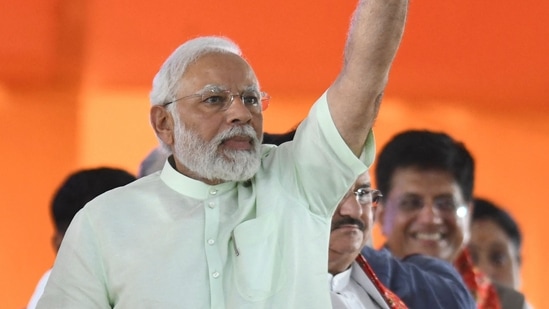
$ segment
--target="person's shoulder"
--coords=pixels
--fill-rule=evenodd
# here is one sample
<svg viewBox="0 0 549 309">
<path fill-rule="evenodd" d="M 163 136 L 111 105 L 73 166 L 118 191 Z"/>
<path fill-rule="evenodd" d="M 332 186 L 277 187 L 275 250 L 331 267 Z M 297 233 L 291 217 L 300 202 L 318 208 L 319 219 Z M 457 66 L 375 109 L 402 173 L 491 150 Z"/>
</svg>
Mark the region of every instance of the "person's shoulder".
<svg viewBox="0 0 549 309">
<path fill-rule="evenodd" d="M 493 282 L 492 284 L 497 292 L 499 300 L 502 305 L 502 309 L 523 309 L 525 305 L 525 295 L 520 292 L 514 289 Z"/>
<path fill-rule="evenodd" d="M 362 252 L 376 275 L 382 283 L 395 293 L 406 303 L 412 308 L 474 308 L 475 304 L 469 292 L 465 287 L 460 276 L 450 263 L 442 260 L 422 255 L 413 255 L 409 256 L 403 260 L 394 257 L 388 249 L 382 248 L 378 251 L 369 247 L 364 247 Z"/>
<path fill-rule="evenodd" d="M 105 207 L 110 208 L 114 205 L 121 205 L 130 204 L 129 201 L 141 200 L 145 196 L 150 195 L 151 190 L 155 190 L 155 187 L 161 185 L 160 172 L 155 172 L 153 174 L 139 178 L 134 181 L 123 186 L 112 189 L 101 194 L 88 202 L 84 208 L 88 211 L 99 208 L 100 209 Z"/>
<path fill-rule="evenodd" d="M 26 308 L 27 309 L 35 309 L 39 300 L 43 293 L 46 285 L 51 273 L 51 269 L 48 269 L 42 276 L 38 282 L 36 286 L 33 294 Z"/>
<path fill-rule="evenodd" d="M 160 170 L 151 174 L 137 179 L 123 186 L 118 187 L 110 190 L 98 196 L 100 198 L 110 197 L 123 194 L 130 191 L 140 191 L 147 187 L 149 187 L 152 183 L 160 181 Z"/>
<path fill-rule="evenodd" d="M 440 269 L 454 273 L 456 273 L 452 265 L 445 261 L 425 255 L 417 254 L 410 255 L 402 259 L 395 258 L 387 248 L 383 247 L 378 250 L 370 247 L 364 247 L 361 253 L 370 261 L 376 264 L 384 264 L 391 269 L 391 265 L 397 265 L 401 267 L 412 267 L 422 269 Z"/>
<path fill-rule="evenodd" d="M 452 264 L 444 260 L 437 258 L 421 254 L 412 254 L 403 258 L 402 261 L 407 263 L 411 263 L 415 265 L 419 266 L 423 268 L 431 268 L 438 267 L 448 269 L 455 270 Z"/>
<path fill-rule="evenodd" d="M 371 257 L 381 257 L 387 259 L 392 259 L 394 258 L 390 252 L 390 251 L 383 247 L 377 250 L 369 246 L 365 246 L 361 251 L 361 252 L 366 258 Z"/>
</svg>

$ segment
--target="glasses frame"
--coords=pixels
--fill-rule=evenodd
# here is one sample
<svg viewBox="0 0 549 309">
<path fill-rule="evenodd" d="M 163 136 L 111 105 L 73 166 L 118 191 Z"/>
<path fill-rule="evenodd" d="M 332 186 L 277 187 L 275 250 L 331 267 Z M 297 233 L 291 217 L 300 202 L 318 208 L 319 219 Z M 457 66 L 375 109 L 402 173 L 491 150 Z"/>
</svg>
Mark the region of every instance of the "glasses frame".
<svg viewBox="0 0 549 309">
<path fill-rule="evenodd" d="M 373 206 L 371 207 L 376 207 L 383 196 L 383 195 L 380 190 L 376 189 L 368 189 L 360 188 L 356 190 L 351 193 L 355 195 L 356 202 L 363 206 L 370 204 Z M 360 194 L 359 190 L 363 190 L 367 191 L 371 198 L 370 201 L 366 202 L 361 202 L 360 199 Z"/>
<path fill-rule="evenodd" d="M 200 102 L 202 103 L 216 94 L 224 94 L 228 96 L 229 100 L 221 106 L 220 111 L 225 111 L 229 109 L 232 105 L 235 97 L 239 97 L 244 106 L 248 108 L 256 106 L 257 105 L 247 105 L 244 100 L 245 99 L 244 94 L 248 91 L 244 91 L 239 93 L 233 93 L 229 90 L 221 90 L 213 89 L 204 92 L 196 93 L 184 96 L 176 99 L 169 102 L 163 103 L 162 106 L 165 107 L 173 103 L 183 100 L 196 97 L 200 97 Z M 263 91 L 259 91 L 259 100 L 261 107 L 261 111 L 264 111 L 268 108 L 271 98 L 269 94 Z"/>
<path fill-rule="evenodd" d="M 444 198 L 434 198 L 430 203 L 432 208 L 442 217 L 455 217 L 462 218 L 466 216 L 469 211 L 467 204 L 463 202 L 458 201 L 452 198 L 452 203 L 453 207 L 449 209 L 442 207 L 440 202 Z M 423 210 L 426 206 L 427 202 L 423 198 L 411 197 L 406 198 L 401 196 L 396 202 L 396 206 L 399 212 L 406 214 L 407 216 L 411 216 L 415 215 Z M 404 206 L 407 199 L 417 199 L 414 201 L 419 201 L 421 205 L 418 207 L 410 208 Z"/>
</svg>

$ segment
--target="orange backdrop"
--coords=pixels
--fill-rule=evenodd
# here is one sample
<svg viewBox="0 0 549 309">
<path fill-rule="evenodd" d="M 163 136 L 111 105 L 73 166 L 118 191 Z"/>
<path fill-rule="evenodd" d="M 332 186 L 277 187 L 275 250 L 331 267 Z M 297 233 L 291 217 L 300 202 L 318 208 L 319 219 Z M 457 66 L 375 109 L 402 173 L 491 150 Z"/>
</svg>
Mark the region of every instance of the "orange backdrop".
<svg viewBox="0 0 549 309">
<path fill-rule="evenodd" d="M 284 132 L 302 119 L 313 101 L 330 83 L 338 72 L 348 22 L 354 2 L 314 1 L 180 1 L 158 0 L 153 2 L 92 0 L 84 1 L 0 0 L 4 9 L 0 11 L 0 142 L 2 148 L 3 176 L 0 182 L 0 298 L 3 308 L 23 308 L 38 279 L 53 262 L 54 255 L 50 242 L 52 231 L 48 208 L 52 193 L 67 174 L 77 169 L 102 165 L 122 167 L 136 173 L 140 161 L 157 142 L 148 124 L 148 93 L 152 77 L 166 56 L 181 42 L 196 35 L 216 34 L 229 36 L 241 45 L 265 88 L 274 97 L 271 106 L 265 114 L 265 128 L 271 132 Z M 544 224 L 548 210 L 543 206 L 545 189 L 544 177 L 549 171 L 545 161 L 549 146 L 548 98 L 549 62 L 549 25 L 543 13 L 549 10 L 549 2 L 527 3 L 503 0 L 495 4 L 476 1 L 455 2 L 427 0 L 412 1 L 405 37 L 394 65 L 386 95 L 375 129 L 379 148 L 397 131 L 410 128 L 426 128 L 445 131 L 466 143 L 476 158 L 478 170 L 476 192 L 504 205 L 518 220 L 525 236 L 523 290 L 535 308 L 549 308 L 549 301 L 543 298 L 543 280 L 549 276 L 549 250 L 542 241 L 549 231 Z M 383 240 L 376 228 L 376 243 Z"/>
</svg>

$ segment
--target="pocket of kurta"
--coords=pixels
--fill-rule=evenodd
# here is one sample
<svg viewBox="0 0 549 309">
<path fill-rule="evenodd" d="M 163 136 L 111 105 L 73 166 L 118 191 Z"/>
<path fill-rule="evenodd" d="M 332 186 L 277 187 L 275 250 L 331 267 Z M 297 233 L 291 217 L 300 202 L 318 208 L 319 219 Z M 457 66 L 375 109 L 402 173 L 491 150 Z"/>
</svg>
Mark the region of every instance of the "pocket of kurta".
<svg viewBox="0 0 549 309">
<path fill-rule="evenodd" d="M 234 230 L 234 236 L 233 243 L 235 252 L 234 265 L 234 279 L 239 292 L 243 298 L 249 301 L 260 301 L 269 297 L 281 289 L 284 283 L 285 277 L 283 270 L 283 265 L 284 261 L 279 236 L 279 231 L 276 223 L 271 216 L 262 216 L 262 217 L 244 222 L 237 226 Z"/>
</svg>

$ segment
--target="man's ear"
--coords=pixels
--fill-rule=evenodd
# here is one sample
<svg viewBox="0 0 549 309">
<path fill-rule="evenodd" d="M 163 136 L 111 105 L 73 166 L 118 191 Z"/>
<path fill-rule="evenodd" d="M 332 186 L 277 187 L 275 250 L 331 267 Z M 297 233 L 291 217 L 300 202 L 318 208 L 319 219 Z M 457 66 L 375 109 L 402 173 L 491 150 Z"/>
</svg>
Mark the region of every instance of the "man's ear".
<svg viewBox="0 0 549 309">
<path fill-rule="evenodd" d="M 162 106 L 157 105 L 150 108 L 150 122 L 158 138 L 164 142 L 167 146 L 172 146 L 174 142 L 174 120 L 170 112 L 166 108 Z"/>
<path fill-rule="evenodd" d="M 57 231 L 55 231 L 53 236 L 52 237 L 51 242 L 52 240 L 52 245 L 56 253 L 57 253 L 61 244 L 62 240 L 64 236 L 64 235 Z"/>
</svg>

